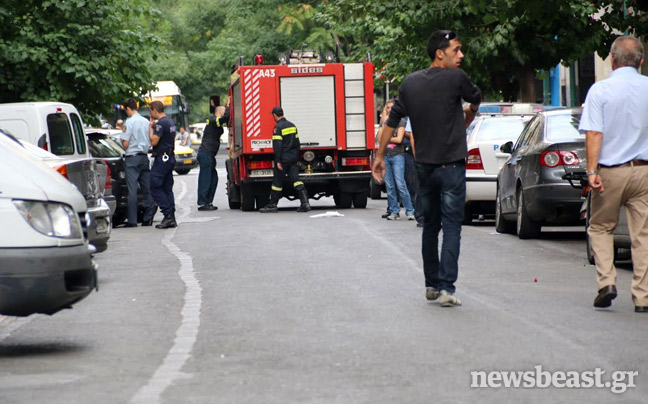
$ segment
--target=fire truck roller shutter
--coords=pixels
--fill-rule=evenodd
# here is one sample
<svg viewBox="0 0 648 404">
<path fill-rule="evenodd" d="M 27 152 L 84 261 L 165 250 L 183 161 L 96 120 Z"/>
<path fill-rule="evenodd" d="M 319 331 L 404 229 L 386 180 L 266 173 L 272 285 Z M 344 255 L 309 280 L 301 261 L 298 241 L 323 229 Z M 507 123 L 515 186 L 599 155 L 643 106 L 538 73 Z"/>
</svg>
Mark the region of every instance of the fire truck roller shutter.
<svg viewBox="0 0 648 404">
<path fill-rule="evenodd" d="M 335 92 L 333 76 L 302 76 L 298 77 L 280 77 L 280 85 L 281 105 L 285 113 L 285 117 L 297 126 L 301 143 L 306 145 L 310 144 L 319 147 L 333 147 L 337 146 L 336 137 Z"/>
<path fill-rule="evenodd" d="M 345 76 L 345 106 L 346 116 L 345 116 L 347 143 L 347 149 L 358 148 L 362 149 L 366 148 L 365 100 L 364 66 L 362 63 L 344 64 Z"/>
</svg>

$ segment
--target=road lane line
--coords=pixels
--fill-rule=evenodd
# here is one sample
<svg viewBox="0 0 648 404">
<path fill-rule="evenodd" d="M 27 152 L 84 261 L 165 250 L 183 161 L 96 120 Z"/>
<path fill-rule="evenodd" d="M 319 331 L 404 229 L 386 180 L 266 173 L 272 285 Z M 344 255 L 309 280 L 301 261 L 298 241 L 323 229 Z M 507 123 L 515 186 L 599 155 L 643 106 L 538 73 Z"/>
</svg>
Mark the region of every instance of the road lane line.
<svg viewBox="0 0 648 404">
<path fill-rule="evenodd" d="M 149 380 L 131 399 L 131 403 L 161 403 L 161 397 L 165 390 L 177 380 L 191 377 L 187 374 L 182 372 L 182 368 L 191 357 L 192 350 L 198 335 L 200 324 L 200 315 L 202 303 L 202 289 L 196 276 L 191 255 L 181 250 L 173 241 L 177 228 L 174 228 L 167 233 L 162 242 L 171 254 L 176 257 L 180 264 L 179 275 L 185 286 L 184 304 L 181 313 L 181 323 L 176 332 L 173 345 L 160 365 Z M 181 200 L 186 193 L 186 184 L 181 180 L 182 190 L 177 199 Z"/>
</svg>

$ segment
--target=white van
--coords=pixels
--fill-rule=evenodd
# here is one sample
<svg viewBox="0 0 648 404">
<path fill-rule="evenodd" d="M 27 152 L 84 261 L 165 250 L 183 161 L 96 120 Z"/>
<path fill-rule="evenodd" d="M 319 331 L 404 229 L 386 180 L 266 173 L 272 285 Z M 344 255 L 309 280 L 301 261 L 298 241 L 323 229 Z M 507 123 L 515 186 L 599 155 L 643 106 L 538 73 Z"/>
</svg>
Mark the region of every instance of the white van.
<svg viewBox="0 0 648 404">
<path fill-rule="evenodd" d="M 84 197 L 71 183 L 47 165 L 31 156 L 16 140 L 0 130 L 0 314 L 16 316 L 27 316 L 34 313 L 53 314 L 85 298 L 96 286 L 96 268 L 91 256 L 95 249 L 84 238 L 84 223 L 86 223 L 87 207 Z"/>
<path fill-rule="evenodd" d="M 11 132 L 15 136 L 59 156 L 74 158 L 91 158 L 87 145 L 82 120 L 76 108 L 70 104 L 55 102 L 26 102 L 16 103 L 0 104 L 0 127 Z"/>
<path fill-rule="evenodd" d="M 88 147 L 82 120 L 77 110 L 73 105 L 59 102 L 25 102 L 17 103 L 0 104 L 0 127 L 17 138 L 46 150 L 55 155 L 65 159 L 65 173 L 61 172 L 84 194 L 88 208 L 89 219 L 87 229 L 88 240 L 101 252 L 107 249 L 111 231 L 111 211 L 104 195 L 108 167 L 92 157 Z"/>
</svg>

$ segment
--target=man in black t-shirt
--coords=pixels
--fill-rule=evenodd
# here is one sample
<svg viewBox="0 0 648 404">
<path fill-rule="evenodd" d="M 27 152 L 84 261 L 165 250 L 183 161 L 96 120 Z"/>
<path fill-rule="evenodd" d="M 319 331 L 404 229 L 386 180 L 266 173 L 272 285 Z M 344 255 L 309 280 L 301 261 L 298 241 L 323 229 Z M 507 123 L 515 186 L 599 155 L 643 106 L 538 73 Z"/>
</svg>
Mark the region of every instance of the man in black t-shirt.
<svg viewBox="0 0 648 404">
<path fill-rule="evenodd" d="M 464 55 L 457 34 L 451 31 L 435 31 L 428 39 L 427 51 L 433 62 L 429 68 L 412 73 L 403 80 L 399 90 L 399 95 L 390 113 L 373 166 L 374 177 L 380 181 L 384 176 L 385 166 L 384 155 L 387 144 L 400 120 L 409 115 L 413 135 L 412 140 L 421 201 L 423 206 L 424 226 L 422 238 L 422 248 L 427 300 L 437 300 L 444 307 L 460 306 L 462 302 L 454 296 L 457 277 L 461 230 L 465 203 L 465 160 L 467 153 L 466 134 L 465 129 L 473 119 L 481 101 L 481 91 L 470 80 L 464 71 L 459 68 Z M 439 258 L 438 235 L 443 228 L 443 244 Z M 462 109 L 462 99 L 470 103 L 468 107 Z"/>
<path fill-rule="evenodd" d="M 153 101 L 149 106 L 151 114 L 149 132 L 149 136 L 153 150 L 154 161 L 151 170 L 150 188 L 153 199 L 163 213 L 164 217 L 161 223 L 155 226 L 159 229 L 178 227 L 174 215 L 175 207 L 173 189 L 174 180 L 173 177 L 173 171 L 175 163 L 174 148 L 174 142 L 176 134 L 176 126 L 173 120 L 167 116 L 164 111 L 164 105 L 159 101 Z"/>
</svg>

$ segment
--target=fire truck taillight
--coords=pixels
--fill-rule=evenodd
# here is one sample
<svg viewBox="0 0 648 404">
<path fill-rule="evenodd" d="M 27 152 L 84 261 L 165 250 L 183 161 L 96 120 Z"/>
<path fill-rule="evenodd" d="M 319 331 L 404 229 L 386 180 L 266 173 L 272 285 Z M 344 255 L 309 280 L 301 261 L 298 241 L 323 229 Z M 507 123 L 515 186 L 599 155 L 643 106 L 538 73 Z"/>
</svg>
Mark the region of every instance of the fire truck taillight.
<svg viewBox="0 0 648 404">
<path fill-rule="evenodd" d="M 342 166 L 368 166 L 369 164 L 369 158 L 367 157 L 353 157 L 351 158 L 342 158 Z"/>
<path fill-rule="evenodd" d="M 274 163 L 270 160 L 266 161 L 249 161 L 247 164 L 247 168 L 251 170 L 264 169 L 272 169 L 273 164 Z"/>
<path fill-rule="evenodd" d="M 263 65 L 264 61 L 263 55 L 259 54 L 256 54 L 254 58 L 254 64 L 257 65 Z"/>
</svg>

